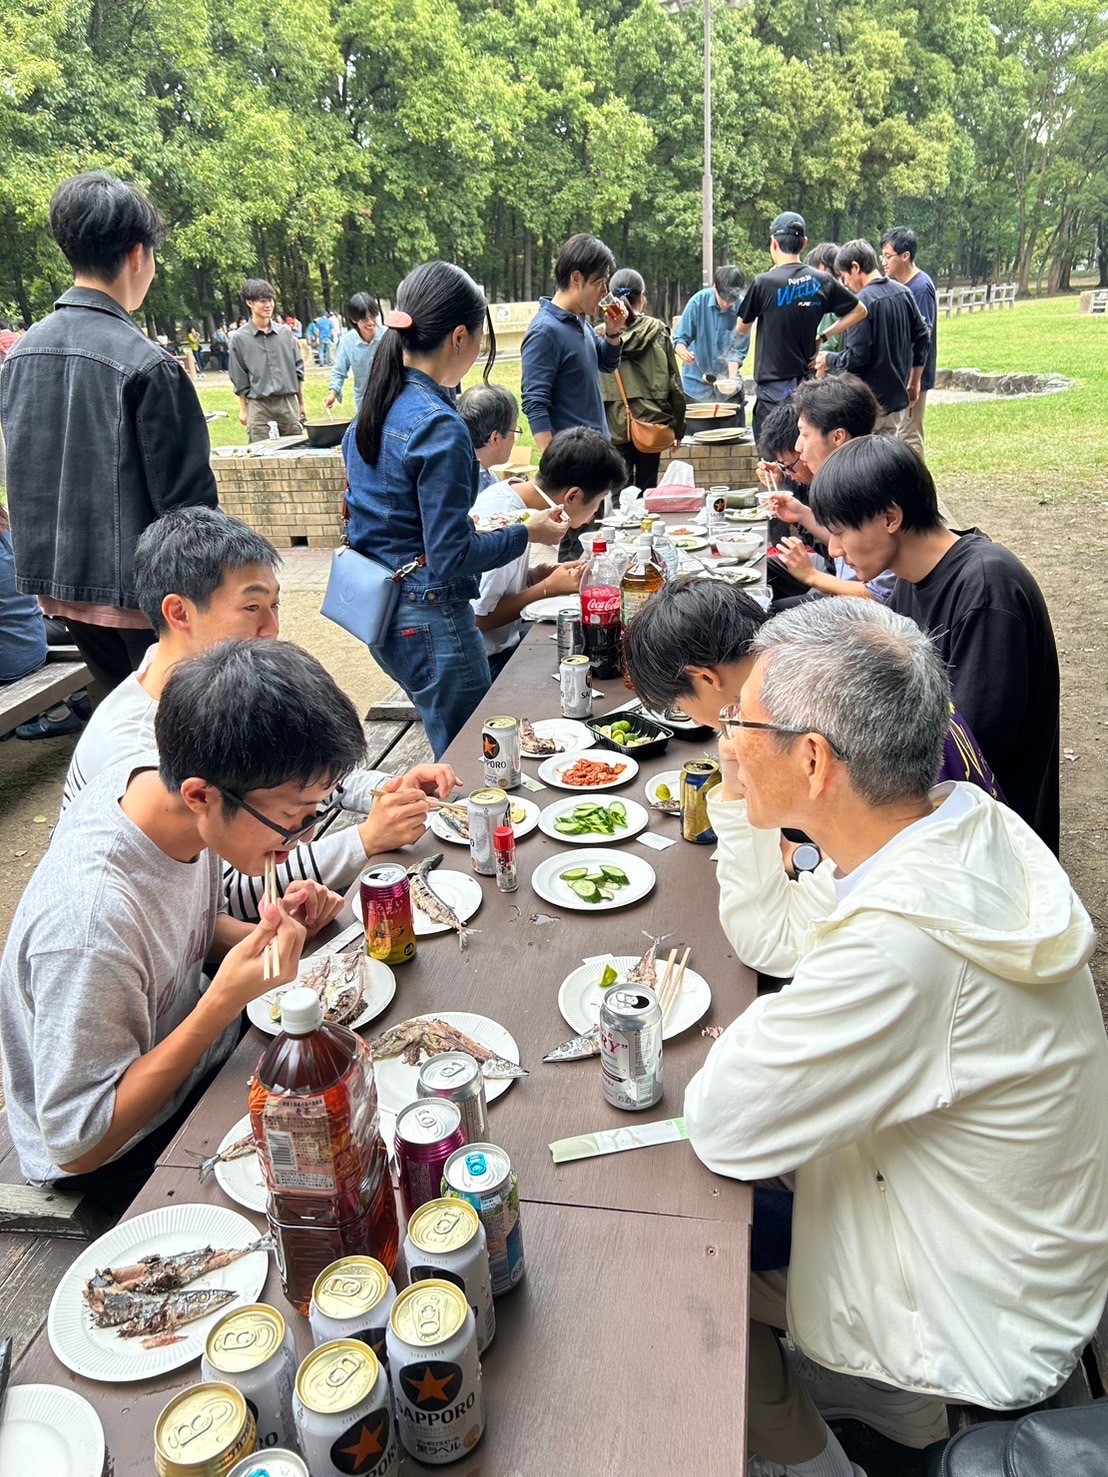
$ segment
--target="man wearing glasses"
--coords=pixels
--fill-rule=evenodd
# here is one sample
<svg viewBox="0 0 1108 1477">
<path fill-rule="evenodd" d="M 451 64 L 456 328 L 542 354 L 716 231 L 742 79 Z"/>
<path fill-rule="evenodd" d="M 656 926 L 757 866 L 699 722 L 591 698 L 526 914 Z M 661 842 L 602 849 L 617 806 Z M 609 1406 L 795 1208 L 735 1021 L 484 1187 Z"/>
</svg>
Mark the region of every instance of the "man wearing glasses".
<svg viewBox="0 0 1108 1477">
<path fill-rule="evenodd" d="M 295 979 L 303 943 L 338 915 L 343 899 L 315 880 L 294 881 L 256 923 L 234 920 L 225 913 L 219 874 L 224 863 L 251 877 L 312 833 L 331 806 L 341 777 L 364 758 L 364 735 L 354 707 L 316 660 L 285 642 L 230 641 L 173 669 L 157 706 L 155 750 L 104 770 L 68 807 L 18 906 L 0 967 L 0 1042 L 8 1119 L 21 1167 L 28 1180 L 87 1192 L 118 1215 L 144 1182 L 161 1151 L 238 1039 L 240 1013 L 262 991 Z M 263 980 L 263 953 L 275 937 L 281 962 L 276 979 Z"/>
<path fill-rule="evenodd" d="M 919 394 L 909 408 L 899 433 L 900 437 L 919 458 L 924 458 L 923 422 L 928 391 L 934 387 L 937 361 L 937 295 L 933 280 L 914 263 L 918 242 L 916 233 L 907 227 L 893 227 L 881 234 L 881 265 L 888 278 L 906 287 L 911 293 L 930 334 L 930 341 Z"/>
<path fill-rule="evenodd" d="M 760 1229 L 757 1189 L 750 1308 L 750 1450 L 795 1477 L 858 1477 L 826 1420 L 856 1418 L 906 1447 L 922 1448 L 946 1435 L 945 1400 L 1011 1410 L 1046 1399 L 1064 1384 L 1101 1315 L 1108 1268 L 1108 1048 L 1088 962 L 1095 943 L 1092 925 L 1058 863 L 1020 817 L 970 784 L 932 785 L 947 725 L 951 692 L 943 665 L 925 632 L 875 601 L 830 599 L 799 607 L 760 627 L 739 703 L 722 715 L 721 780 L 707 803 L 719 844 L 720 919 L 740 958 L 767 973 L 793 976 L 779 993 L 764 994 L 724 1030 L 685 1092 L 684 1113 L 693 1150 L 715 1172 L 752 1182 L 792 1178 L 791 1250 L 782 1236 L 776 1260 Z M 802 829 L 828 858 L 818 876 L 790 881 L 780 866 L 781 827 Z"/>
</svg>

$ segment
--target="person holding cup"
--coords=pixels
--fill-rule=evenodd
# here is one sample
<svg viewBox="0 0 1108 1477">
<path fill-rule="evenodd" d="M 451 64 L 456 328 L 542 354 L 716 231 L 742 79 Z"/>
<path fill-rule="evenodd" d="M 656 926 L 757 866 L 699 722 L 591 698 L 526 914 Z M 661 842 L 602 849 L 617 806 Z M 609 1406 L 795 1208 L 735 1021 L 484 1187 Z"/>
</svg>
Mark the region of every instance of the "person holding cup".
<svg viewBox="0 0 1108 1477">
<path fill-rule="evenodd" d="M 634 269 L 622 268 L 613 275 L 610 285 L 612 299 L 625 303 L 627 313 L 620 366 L 616 371 L 600 374 L 601 387 L 611 439 L 627 465 L 629 482 L 645 490 L 657 486 L 661 452 L 643 451 L 633 443 L 629 416 L 647 424 L 667 427 L 678 442 L 684 434 L 686 421 L 685 396 L 670 330 L 664 322 L 646 313 L 647 302 L 644 278 Z"/>
</svg>

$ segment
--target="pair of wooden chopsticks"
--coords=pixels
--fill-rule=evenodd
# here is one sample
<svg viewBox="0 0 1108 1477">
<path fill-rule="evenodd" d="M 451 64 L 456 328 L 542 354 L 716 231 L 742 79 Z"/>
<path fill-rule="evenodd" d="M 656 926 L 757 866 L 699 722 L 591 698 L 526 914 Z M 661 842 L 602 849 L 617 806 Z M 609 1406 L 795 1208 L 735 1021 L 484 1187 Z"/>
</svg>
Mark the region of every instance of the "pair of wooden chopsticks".
<svg viewBox="0 0 1108 1477">
<path fill-rule="evenodd" d="M 662 1014 L 663 1029 L 668 1016 L 680 993 L 689 957 L 691 953 L 691 945 L 685 949 L 679 965 L 676 964 L 677 948 L 671 950 L 657 995 Z"/>
<path fill-rule="evenodd" d="M 275 856 L 270 852 L 266 857 L 263 891 L 263 903 L 277 905 L 278 897 Z M 263 956 L 263 979 L 267 981 L 277 977 L 281 968 L 279 945 L 275 935 L 266 946 Z"/>
</svg>

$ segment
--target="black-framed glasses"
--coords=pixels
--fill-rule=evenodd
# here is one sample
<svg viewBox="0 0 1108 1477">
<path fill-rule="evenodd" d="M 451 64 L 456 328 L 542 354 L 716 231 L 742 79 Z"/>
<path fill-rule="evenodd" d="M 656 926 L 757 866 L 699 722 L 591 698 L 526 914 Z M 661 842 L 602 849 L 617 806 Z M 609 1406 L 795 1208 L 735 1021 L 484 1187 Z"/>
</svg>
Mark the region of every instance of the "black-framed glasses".
<svg viewBox="0 0 1108 1477">
<path fill-rule="evenodd" d="M 737 715 L 734 707 L 729 706 L 720 710 L 719 717 L 722 732 L 729 738 L 733 729 L 747 729 L 767 731 L 793 737 L 799 737 L 814 734 L 824 739 L 831 749 L 833 754 L 842 762 L 848 762 L 848 756 L 832 738 L 822 731 L 811 728 L 802 728 L 761 721 L 749 720 Z"/>
<path fill-rule="evenodd" d="M 263 814 L 239 796 L 227 790 L 221 790 L 224 796 L 247 812 L 252 817 L 279 835 L 285 847 L 292 847 L 330 820 L 341 808 L 341 801 L 334 797 L 323 805 L 306 824 L 291 830 L 283 827 Z"/>
</svg>

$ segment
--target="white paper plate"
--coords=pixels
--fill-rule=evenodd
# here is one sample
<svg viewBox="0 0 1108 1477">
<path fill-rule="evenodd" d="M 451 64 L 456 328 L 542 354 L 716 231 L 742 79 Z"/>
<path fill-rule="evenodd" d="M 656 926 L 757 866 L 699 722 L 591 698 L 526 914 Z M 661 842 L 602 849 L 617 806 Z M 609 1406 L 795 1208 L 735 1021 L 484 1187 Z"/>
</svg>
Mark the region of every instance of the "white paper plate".
<svg viewBox="0 0 1108 1477">
<path fill-rule="evenodd" d="M 480 884 L 474 876 L 448 870 L 438 869 L 430 873 L 430 886 L 454 911 L 464 923 L 474 916 L 481 904 L 483 896 Z M 448 924 L 435 923 L 412 903 L 415 933 L 418 938 L 453 931 Z M 350 896 L 350 904 L 356 917 L 362 919 L 360 888 Z"/>
<path fill-rule="evenodd" d="M 363 1010 L 350 1024 L 351 1029 L 359 1030 L 386 1011 L 396 992 L 396 978 L 391 968 L 379 961 L 367 957 L 367 988 Z M 271 1009 L 272 1003 L 295 985 L 291 984 L 267 992 L 248 1003 L 247 1014 L 251 1023 L 264 1033 L 275 1036 L 281 1032 L 280 1020 L 272 1020 Z M 309 973 L 313 962 L 318 962 L 318 955 L 302 960 L 297 980 Z M 352 947 L 364 949 L 364 943 L 357 943 Z"/>
<path fill-rule="evenodd" d="M 521 614 L 521 619 L 532 622 L 557 622 L 559 612 L 564 609 L 571 609 L 578 617 L 580 613 L 580 597 L 570 594 L 562 596 L 548 597 L 532 602 L 525 606 Z"/>
<path fill-rule="evenodd" d="M 623 974 L 635 966 L 640 956 L 607 956 L 601 961 L 584 964 L 567 976 L 559 989 L 558 1004 L 564 1019 L 577 1034 L 584 1034 L 598 1023 L 601 1003 L 605 992 L 600 989 L 598 981 L 606 965 L 610 964 Z M 664 1028 L 663 1039 L 669 1040 L 687 1029 L 703 1017 L 711 1003 L 711 989 L 702 976 L 686 968 L 679 994 L 670 1012 Z M 659 985 L 665 969 L 664 959 L 659 958 L 657 969 Z"/>
<path fill-rule="evenodd" d="M 551 739 L 563 746 L 558 753 L 571 753 L 588 749 L 596 745 L 596 737 L 586 724 L 578 720 L 559 717 L 539 720 L 533 723 L 532 727 L 539 738 Z M 524 752 L 522 757 L 526 760 L 539 757 L 529 755 Z"/>
<path fill-rule="evenodd" d="M 544 900 L 565 909 L 597 914 L 626 907 L 646 897 L 655 886 L 656 875 L 652 866 L 634 853 L 594 848 L 590 850 L 583 849 L 561 853 L 548 858 L 536 868 L 531 877 L 531 885 L 535 893 Z M 564 870 L 583 866 L 594 869 L 605 863 L 623 869 L 629 880 L 629 885 L 620 888 L 613 899 L 590 903 L 581 898 L 560 875 Z"/>
<path fill-rule="evenodd" d="M 259 1213 L 265 1213 L 267 1206 L 267 1192 L 258 1156 L 256 1152 L 230 1161 L 218 1163 L 215 1168 L 215 1177 L 222 1190 L 233 1200 L 246 1208 Z M 225 1134 L 218 1147 L 220 1151 L 248 1135 L 251 1131 L 251 1116 L 247 1113 Z"/>
<path fill-rule="evenodd" d="M 543 833 L 564 844 L 592 846 L 614 844 L 631 838 L 646 828 L 649 822 L 648 812 L 638 803 L 629 799 L 619 799 L 627 811 L 627 823 L 609 835 L 594 832 L 588 835 L 574 836 L 565 834 L 556 828 L 555 821 L 572 813 L 581 800 L 571 796 L 548 805 L 542 811 L 538 823 Z M 609 802 L 597 801 L 603 805 Z"/>
<path fill-rule="evenodd" d="M 4 1402 L 2 1422 L 0 1426 L 0 1473 L 16 1477 L 101 1477 L 105 1454 L 105 1441 L 102 1425 L 93 1407 L 80 1395 L 62 1387 L 44 1384 L 9 1386 Z"/>
<path fill-rule="evenodd" d="M 140 1338 L 120 1339 L 115 1329 L 95 1328 L 82 1296 L 83 1284 L 98 1271 L 114 1265 L 133 1264 L 150 1252 L 173 1254 L 210 1246 L 214 1249 L 249 1245 L 259 1238 L 256 1227 L 236 1212 L 221 1206 L 185 1203 L 166 1206 L 120 1223 L 82 1252 L 65 1273 L 51 1301 L 47 1326 L 50 1344 L 56 1356 L 68 1368 L 85 1378 L 119 1383 L 150 1379 L 199 1359 L 214 1323 L 237 1304 L 228 1302 L 208 1316 L 180 1327 L 182 1341 L 145 1351 Z M 268 1252 L 257 1251 L 193 1281 L 189 1289 L 224 1288 L 237 1291 L 239 1306 L 256 1301 L 268 1275 Z"/>
<path fill-rule="evenodd" d="M 612 751 L 604 751 L 603 757 L 591 756 L 597 763 L 606 765 L 614 770 L 617 765 L 623 765 L 621 772 L 610 779 L 594 785 L 582 786 L 566 783 L 561 777 L 561 771 L 571 769 L 576 760 L 574 755 L 555 755 L 545 760 L 540 766 L 537 773 L 540 780 L 556 788 L 582 794 L 619 787 L 629 782 L 637 775 L 639 766 L 636 760 L 630 756 L 618 755 Z"/>
<path fill-rule="evenodd" d="M 439 1019 L 470 1036 L 481 1045 L 509 1061 L 520 1063 L 519 1048 L 513 1036 L 499 1023 L 483 1015 L 467 1012 L 441 1011 L 410 1018 L 420 1020 Z M 379 1107 L 382 1112 L 394 1116 L 407 1104 L 416 1100 L 420 1064 L 409 1066 L 399 1056 L 375 1060 L 374 1067 L 377 1084 Z M 502 1095 L 516 1078 L 485 1080 L 486 1099 L 491 1102 Z"/>
<path fill-rule="evenodd" d="M 765 578 L 757 568 L 743 567 L 724 567 L 707 571 L 710 577 L 723 581 L 735 586 L 765 584 Z"/>
<path fill-rule="evenodd" d="M 667 785 L 671 793 L 671 799 L 680 799 L 681 771 L 673 770 L 659 773 L 652 776 L 648 779 L 645 787 L 647 799 L 651 804 L 655 803 L 657 787 L 662 784 Z M 658 814 L 666 814 L 666 812 L 654 812 Z"/>
<path fill-rule="evenodd" d="M 691 552 L 709 547 L 709 540 L 705 538 L 678 537 L 671 539 L 674 545 L 680 552 Z"/>
<path fill-rule="evenodd" d="M 753 509 L 729 509 L 724 512 L 724 521 L 740 524 L 751 524 L 769 521 L 770 517 L 768 510 L 755 508 Z"/>
<path fill-rule="evenodd" d="M 512 794 L 510 799 L 514 814 L 523 811 L 523 819 L 517 822 L 513 819 L 513 830 L 517 841 L 537 830 L 539 823 L 540 808 L 534 801 Z M 468 848 L 468 841 L 464 840 L 451 829 L 436 811 L 431 811 L 428 820 L 428 827 L 437 838 Z"/>
</svg>

